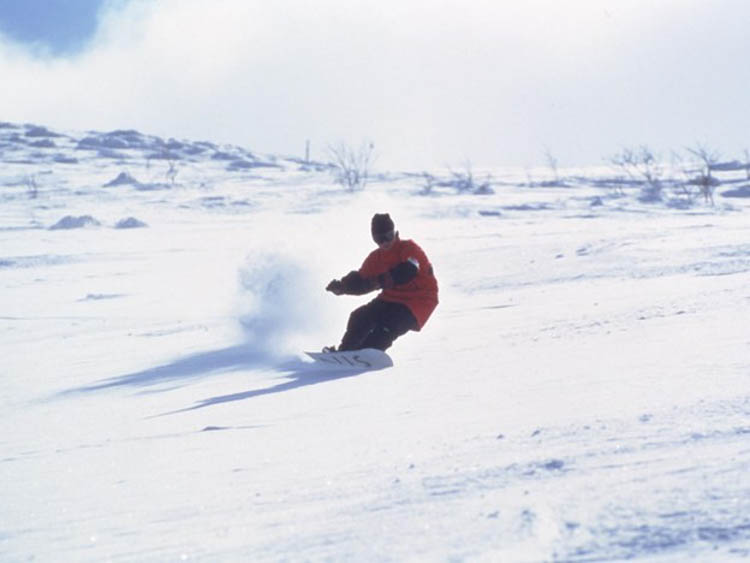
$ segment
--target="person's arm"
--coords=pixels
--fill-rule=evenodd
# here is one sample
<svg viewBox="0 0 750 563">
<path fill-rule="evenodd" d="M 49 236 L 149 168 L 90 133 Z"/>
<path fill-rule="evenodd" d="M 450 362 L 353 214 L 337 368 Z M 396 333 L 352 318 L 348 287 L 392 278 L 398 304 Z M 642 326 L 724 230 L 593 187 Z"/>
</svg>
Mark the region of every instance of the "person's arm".
<svg viewBox="0 0 750 563">
<path fill-rule="evenodd" d="M 385 289 L 396 287 L 407 284 L 415 279 L 423 268 L 429 268 L 429 262 L 421 248 L 412 241 L 405 241 L 403 250 L 400 255 L 402 261 L 387 272 L 379 276 L 379 286 Z"/>
<path fill-rule="evenodd" d="M 377 282 L 379 287 L 386 289 L 406 284 L 412 281 L 417 275 L 419 271 L 419 260 L 415 257 L 410 257 L 398 264 L 385 273 L 381 274 L 377 277 Z"/>
<path fill-rule="evenodd" d="M 360 270 L 351 272 L 339 280 L 332 280 L 326 289 L 337 295 L 347 294 L 352 295 L 362 295 L 377 289 L 388 289 L 409 283 L 416 278 L 420 270 L 420 263 L 426 264 L 427 260 L 420 248 L 413 244 L 403 256 L 407 257 L 403 261 L 384 273 L 374 276 L 367 276 L 366 272 L 371 271 L 370 257 L 366 260 Z M 361 272 L 365 272 L 364 276 Z"/>
<path fill-rule="evenodd" d="M 356 271 L 352 271 L 341 279 L 335 279 L 330 282 L 326 288 L 326 290 L 338 295 L 346 294 L 351 295 L 362 295 L 377 289 L 388 289 L 409 283 L 417 276 L 419 269 L 419 261 L 415 258 L 408 258 L 407 260 L 398 264 L 386 272 L 377 276 L 366 278 Z"/>
<path fill-rule="evenodd" d="M 378 278 L 366 278 L 356 271 L 352 271 L 341 279 L 336 279 L 331 281 L 325 289 L 337 295 L 347 294 L 350 295 L 363 295 L 379 288 L 378 282 Z"/>
</svg>

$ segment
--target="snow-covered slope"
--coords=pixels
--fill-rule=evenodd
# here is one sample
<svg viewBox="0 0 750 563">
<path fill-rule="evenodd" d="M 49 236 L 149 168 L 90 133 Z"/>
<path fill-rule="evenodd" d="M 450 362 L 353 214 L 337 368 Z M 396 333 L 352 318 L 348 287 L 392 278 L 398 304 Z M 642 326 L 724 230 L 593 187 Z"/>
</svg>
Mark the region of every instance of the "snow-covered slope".
<svg viewBox="0 0 750 563">
<path fill-rule="evenodd" d="M 750 243 L 743 171 L 724 171 L 714 207 L 684 198 L 675 187 L 661 203 L 640 203 L 638 187 L 604 169 L 568 170 L 561 182 L 529 183 L 527 171 L 491 170 L 491 194 L 457 193 L 443 175 L 383 174 L 355 194 L 334 185 L 325 164 L 268 156 L 205 142 L 167 141 L 132 131 L 66 134 L 31 125 L 1 124 L 0 129 L 0 408 L 0 559 L 9 561 L 480 560 L 486 561 L 729 560 L 750 557 L 750 338 L 745 327 L 750 310 Z M 382 371 L 352 374 L 317 370 L 300 352 L 338 342 L 349 311 L 367 298 L 335 297 L 323 290 L 327 281 L 357 267 L 370 249 L 369 218 L 381 210 L 391 212 L 403 237 L 417 240 L 433 261 L 441 289 L 441 304 L 423 332 L 405 335 L 390 351 L 396 366 Z"/>
</svg>

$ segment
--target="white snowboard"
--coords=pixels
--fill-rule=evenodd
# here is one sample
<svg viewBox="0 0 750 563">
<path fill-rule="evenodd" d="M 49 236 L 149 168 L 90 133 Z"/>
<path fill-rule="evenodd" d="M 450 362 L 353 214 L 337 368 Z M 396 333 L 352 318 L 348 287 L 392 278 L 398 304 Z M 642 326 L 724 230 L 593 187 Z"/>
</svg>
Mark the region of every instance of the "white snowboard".
<svg viewBox="0 0 750 563">
<path fill-rule="evenodd" d="M 380 350 L 369 348 L 364 349 L 338 352 L 304 352 L 316 362 L 330 367 L 334 367 L 351 369 L 376 370 L 393 366 L 393 361 L 386 353 Z"/>
</svg>

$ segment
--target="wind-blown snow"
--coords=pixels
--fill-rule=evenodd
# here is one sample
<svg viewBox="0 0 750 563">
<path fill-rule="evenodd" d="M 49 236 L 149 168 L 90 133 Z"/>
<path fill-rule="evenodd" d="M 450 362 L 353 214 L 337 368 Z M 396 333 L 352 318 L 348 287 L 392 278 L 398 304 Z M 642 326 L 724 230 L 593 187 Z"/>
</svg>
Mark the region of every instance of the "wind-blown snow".
<svg viewBox="0 0 750 563">
<path fill-rule="evenodd" d="M 243 331 L 243 337 L 248 349 L 252 348 L 263 354 L 293 353 L 295 348 L 289 349 L 289 344 L 294 341 L 296 335 L 302 334 L 308 336 L 314 332 L 324 318 L 320 298 L 314 297 L 320 293 L 320 288 L 311 274 L 311 265 L 303 266 L 304 258 L 297 259 L 269 250 L 247 256 L 239 271 L 238 319 Z"/>
<path fill-rule="evenodd" d="M 9 561 L 466 560 L 474 561 L 738 560 L 750 557 L 750 340 L 745 329 L 750 308 L 749 201 L 736 193 L 745 171 L 727 166 L 713 207 L 670 188 L 662 202 L 642 203 L 639 187 L 602 169 L 571 170 L 556 184 L 538 170 L 530 187 L 526 171 L 496 170 L 484 195 L 460 193 L 446 180 L 425 190 L 425 176 L 393 173 L 376 176 L 364 191 L 350 193 L 333 184 L 325 166 L 201 142 L 164 140 L 133 131 L 58 134 L 43 127 L 2 124 L 0 186 L 0 413 L 0 559 Z M 390 211 L 403 238 L 413 238 L 426 250 L 438 275 L 441 304 L 422 332 L 405 335 L 390 351 L 395 367 L 375 372 L 325 371 L 307 361 L 300 352 L 338 342 L 350 311 L 368 297 L 336 297 L 323 291 L 328 281 L 358 267 L 370 249 L 369 218 Z M 136 181 L 104 187 L 125 172 Z"/>
</svg>

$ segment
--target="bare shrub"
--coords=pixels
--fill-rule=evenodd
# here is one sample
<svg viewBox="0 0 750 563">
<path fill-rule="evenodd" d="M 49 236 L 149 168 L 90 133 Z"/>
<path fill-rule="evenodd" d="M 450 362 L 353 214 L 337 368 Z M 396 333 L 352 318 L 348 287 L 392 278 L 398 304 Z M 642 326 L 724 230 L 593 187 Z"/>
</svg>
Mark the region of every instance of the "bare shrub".
<svg viewBox="0 0 750 563">
<path fill-rule="evenodd" d="M 672 151 L 671 164 L 673 170 L 678 173 L 681 179 L 676 182 L 675 187 L 675 194 L 683 198 L 688 204 L 692 204 L 697 194 L 693 189 L 694 185 L 691 181 L 695 173 L 695 168 L 693 163 L 686 162 L 684 158 L 677 151 Z"/>
<path fill-rule="evenodd" d="M 445 188 L 454 190 L 460 194 L 471 194 L 482 195 L 494 193 L 491 175 L 487 174 L 484 181 L 476 181 L 470 162 L 466 161 L 462 170 L 454 170 L 448 167 L 449 176 L 437 177 L 427 172 L 422 172 L 423 184 L 420 194 L 425 195 L 433 194 L 436 188 Z"/>
<path fill-rule="evenodd" d="M 720 181 L 711 174 L 713 168 L 719 161 L 720 155 L 717 151 L 713 151 L 701 145 L 691 148 L 686 148 L 687 152 L 699 161 L 695 176 L 688 181 L 689 184 L 697 186 L 704 198 L 704 202 L 714 205 L 714 201 L 713 194 Z"/>
<path fill-rule="evenodd" d="M 170 181 L 173 187 L 175 184 L 176 177 L 178 173 L 177 164 L 176 160 L 168 157 L 167 161 L 168 165 L 168 169 L 165 175 L 166 179 Z"/>
<path fill-rule="evenodd" d="M 662 182 L 663 168 L 658 158 L 650 148 L 645 145 L 636 148 L 624 148 L 621 152 L 610 158 L 610 163 L 626 174 L 629 178 L 642 184 L 640 200 L 646 202 L 662 201 Z"/>
<path fill-rule="evenodd" d="M 475 180 L 470 161 L 466 161 L 462 170 L 456 171 L 449 168 L 450 173 L 452 178 L 450 182 L 451 187 L 455 188 L 460 193 L 469 193 L 482 195 L 495 193 L 491 186 L 491 175 L 488 174 L 483 182 L 479 182 Z"/>
<path fill-rule="evenodd" d="M 24 184 L 26 188 L 27 193 L 30 199 L 37 199 L 39 192 L 38 184 L 34 175 L 29 175 L 24 178 Z"/>
<path fill-rule="evenodd" d="M 560 180 L 558 170 L 558 160 L 552 153 L 549 147 L 544 147 L 544 153 L 546 162 L 552 173 L 554 185 L 560 185 Z"/>
<path fill-rule="evenodd" d="M 420 192 L 421 195 L 429 195 L 433 193 L 433 189 L 438 185 L 437 179 L 431 174 L 425 171 L 422 174 L 423 182 L 423 186 Z"/>
<path fill-rule="evenodd" d="M 329 156 L 332 160 L 334 177 L 334 181 L 350 191 L 354 191 L 358 189 L 364 189 L 369 179 L 370 168 L 374 160 L 374 144 L 371 142 L 364 142 L 360 145 L 359 149 L 355 149 L 348 145 L 342 142 L 337 145 L 328 147 L 328 152 Z"/>
</svg>

